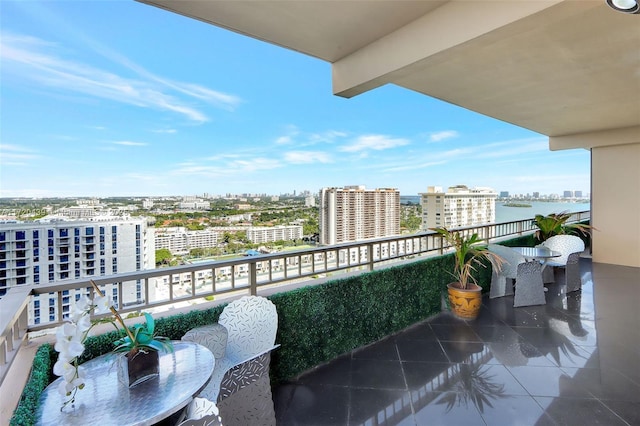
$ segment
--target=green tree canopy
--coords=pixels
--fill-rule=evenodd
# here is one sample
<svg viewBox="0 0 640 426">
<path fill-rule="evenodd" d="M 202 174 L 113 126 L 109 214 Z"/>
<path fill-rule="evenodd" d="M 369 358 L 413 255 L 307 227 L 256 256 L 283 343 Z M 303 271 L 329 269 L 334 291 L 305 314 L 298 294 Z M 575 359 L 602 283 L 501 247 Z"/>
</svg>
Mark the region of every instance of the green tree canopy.
<svg viewBox="0 0 640 426">
<path fill-rule="evenodd" d="M 170 263 L 170 262 L 173 257 L 173 256 L 169 250 L 170 249 L 163 248 L 155 251 L 155 253 L 156 265 Z"/>
</svg>

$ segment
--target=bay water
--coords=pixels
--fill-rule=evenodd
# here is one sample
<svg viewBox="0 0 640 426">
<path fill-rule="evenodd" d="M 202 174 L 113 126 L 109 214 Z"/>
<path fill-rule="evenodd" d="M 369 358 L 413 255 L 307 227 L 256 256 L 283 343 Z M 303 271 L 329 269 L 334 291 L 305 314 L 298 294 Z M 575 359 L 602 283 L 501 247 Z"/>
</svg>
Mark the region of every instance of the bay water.
<svg viewBox="0 0 640 426">
<path fill-rule="evenodd" d="M 546 215 L 551 213 L 589 211 L 590 209 L 590 202 L 557 201 L 553 202 L 537 201 L 510 201 L 513 203 L 517 203 L 531 205 L 531 207 L 509 207 L 504 205 L 509 202 L 503 201 L 496 201 L 496 223 L 514 221 L 534 218 L 536 214 Z M 401 203 L 405 204 L 408 202 L 415 204 L 420 204 L 420 196 L 405 196 L 401 195 Z"/>
</svg>

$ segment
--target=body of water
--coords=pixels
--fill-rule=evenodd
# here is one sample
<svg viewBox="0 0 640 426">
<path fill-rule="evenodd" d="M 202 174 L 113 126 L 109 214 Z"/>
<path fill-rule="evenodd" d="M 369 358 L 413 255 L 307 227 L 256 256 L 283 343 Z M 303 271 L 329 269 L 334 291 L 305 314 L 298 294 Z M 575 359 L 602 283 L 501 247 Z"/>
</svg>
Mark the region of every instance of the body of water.
<svg viewBox="0 0 640 426">
<path fill-rule="evenodd" d="M 552 213 L 558 213 L 566 211 L 571 212 L 586 211 L 590 210 L 590 203 L 558 202 L 522 201 L 521 203 L 531 204 L 531 207 L 508 207 L 504 206 L 505 202 L 496 202 L 496 222 L 506 222 L 527 219 L 533 219 L 536 214 L 546 215 Z M 400 196 L 402 205 L 408 202 L 415 204 L 420 204 L 420 196 Z"/>
<path fill-rule="evenodd" d="M 522 203 L 530 204 L 533 207 L 505 207 L 503 202 L 496 202 L 496 222 L 506 222 L 534 218 L 536 214 L 546 215 L 551 213 L 587 211 L 590 210 L 590 203 L 558 202 L 545 202 L 527 201 Z"/>
</svg>

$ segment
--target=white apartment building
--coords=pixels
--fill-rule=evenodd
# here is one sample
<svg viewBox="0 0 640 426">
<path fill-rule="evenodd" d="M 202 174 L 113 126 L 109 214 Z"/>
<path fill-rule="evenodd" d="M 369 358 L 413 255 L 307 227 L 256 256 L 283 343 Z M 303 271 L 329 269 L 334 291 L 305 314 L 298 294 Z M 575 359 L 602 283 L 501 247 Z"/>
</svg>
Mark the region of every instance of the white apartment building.
<svg viewBox="0 0 640 426">
<path fill-rule="evenodd" d="M 400 194 L 397 189 L 383 188 L 368 190 L 363 186 L 346 186 L 342 188 L 324 188 L 320 190 L 319 216 L 320 238 L 320 244 L 327 245 L 398 235 L 400 234 Z"/>
<path fill-rule="evenodd" d="M 165 248 L 175 255 L 181 255 L 188 254 L 191 249 L 196 248 L 204 248 L 217 247 L 225 232 L 235 232 L 239 230 L 243 230 L 246 228 L 235 227 L 211 228 L 204 230 L 189 230 L 184 227 L 171 227 L 167 228 L 160 228 L 156 230 L 155 241 L 155 246 L 156 250 Z"/>
<path fill-rule="evenodd" d="M 495 222 L 495 201 L 498 194 L 491 188 L 469 188 L 464 185 L 450 186 L 445 193 L 441 187 L 429 186 L 426 193 L 421 193 L 422 216 L 422 230 L 427 232 L 430 228 L 441 227 L 453 228 L 486 224 Z"/>
<path fill-rule="evenodd" d="M 305 198 L 305 207 L 315 207 L 316 205 L 316 200 L 314 196 L 308 196 L 306 197 Z"/>
<path fill-rule="evenodd" d="M 183 201 L 177 204 L 179 209 L 194 210 L 206 210 L 210 209 L 210 202 L 201 200 L 196 200 L 192 201 Z"/>
<path fill-rule="evenodd" d="M 253 243 L 257 244 L 282 240 L 287 240 L 302 239 L 303 233 L 303 227 L 299 225 L 283 225 L 272 227 L 247 227 L 243 226 L 225 227 L 212 227 L 205 230 L 196 230 L 192 231 L 182 227 L 177 227 L 161 228 L 157 229 L 155 236 L 155 245 L 156 249 L 167 248 L 173 255 L 179 255 L 188 254 L 191 249 L 198 248 L 206 248 L 217 247 L 223 239 L 226 232 L 246 232 L 247 238 Z"/>
<path fill-rule="evenodd" d="M 147 227 L 147 218 L 117 218 L 112 217 L 96 217 L 91 220 L 63 220 L 59 218 L 48 221 L 0 224 L 0 296 L 4 295 L 9 287 L 22 285 L 45 285 L 75 279 L 89 278 L 155 268 L 154 228 Z M 29 312 L 31 322 L 37 324 L 56 320 L 56 295 L 35 296 Z M 122 283 L 122 294 L 118 294 L 117 285 L 106 285 L 104 291 L 111 296 L 116 305 L 119 301 L 124 305 L 142 302 L 144 293 L 141 282 L 130 281 Z M 63 315 L 69 311 L 71 298 L 77 298 L 81 295 L 63 291 Z"/>
<path fill-rule="evenodd" d="M 246 229 L 247 237 L 252 243 L 258 244 L 283 240 L 285 241 L 302 239 L 303 235 L 303 227 L 299 225 L 280 225 L 282 226 L 266 227 L 250 227 Z"/>
</svg>

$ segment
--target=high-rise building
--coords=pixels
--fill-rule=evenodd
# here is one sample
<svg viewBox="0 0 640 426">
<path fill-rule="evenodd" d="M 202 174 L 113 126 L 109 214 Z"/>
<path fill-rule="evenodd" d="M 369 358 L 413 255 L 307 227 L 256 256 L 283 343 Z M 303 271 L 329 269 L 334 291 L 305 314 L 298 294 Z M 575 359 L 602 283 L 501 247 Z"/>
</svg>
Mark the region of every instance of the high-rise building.
<svg viewBox="0 0 640 426">
<path fill-rule="evenodd" d="M 426 232 L 429 228 L 442 227 L 453 228 L 486 224 L 495 222 L 495 201 L 498 193 L 489 188 L 469 188 L 464 185 L 449 187 L 446 193 L 441 187 L 429 186 L 426 193 L 421 193 L 421 202 L 423 214 L 422 223 L 422 230 Z"/>
<path fill-rule="evenodd" d="M 565 190 L 563 194 L 563 197 L 566 198 L 573 198 L 574 196 L 574 192 L 569 190 Z"/>
<path fill-rule="evenodd" d="M 363 186 L 346 186 L 342 188 L 324 188 L 320 190 L 319 217 L 320 244 L 329 245 L 396 235 L 400 235 L 400 194 L 397 189 L 383 188 L 368 190 Z"/>
<path fill-rule="evenodd" d="M 45 285 L 75 279 L 89 278 L 155 268 L 155 256 L 154 229 L 147 226 L 146 218 L 134 218 L 96 217 L 91 220 L 64 220 L 59 218 L 51 221 L 0 224 L 0 296 L 4 295 L 9 287 L 22 285 Z M 143 301 L 144 290 L 140 281 L 122 282 L 122 294 L 118 293 L 117 285 L 107 285 L 103 289 L 115 303 L 121 302 L 125 306 Z M 35 296 L 29 312 L 32 322 L 37 324 L 56 320 L 56 294 Z M 63 291 L 63 315 L 69 312 L 71 298 L 80 298 L 80 293 Z"/>
</svg>

